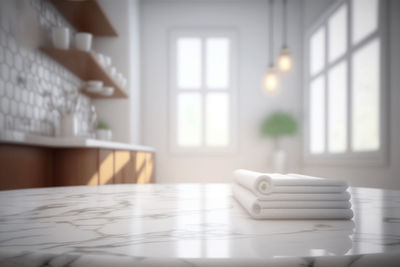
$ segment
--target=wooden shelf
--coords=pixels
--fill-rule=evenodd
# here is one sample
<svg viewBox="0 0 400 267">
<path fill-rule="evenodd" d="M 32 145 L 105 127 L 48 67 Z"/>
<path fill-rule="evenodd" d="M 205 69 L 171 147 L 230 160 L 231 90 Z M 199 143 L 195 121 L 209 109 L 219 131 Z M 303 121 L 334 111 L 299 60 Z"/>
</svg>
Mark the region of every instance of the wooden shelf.
<svg viewBox="0 0 400 267">
<path fill-rule="evenodd" d="M 104 11 L 100 5 L 97 0 L 85 0 L 81 1 L 61 0 L 51 0 L 51 1 L 61 14 L 76 28 L 78 32 L 88 32 L 94 35 L 99 36 L 118 36 L 117 32 L 106 15 Z"/>
<path fill-rule="evenodd" d="M 51 47 L 42 47 L 41 49 L 44 53 L 48 55 L 58 62 L 84 81 L 91 80 L 100 80 L 104 82 L 104 86 L 111 86 L 115 88 L 114 94 L 111 96 L 103 96 L 95 94 L 89 94 L 84 91 L 81 92 L 93 98 L 127 98 L 128 96 L 127 92 L 113 79 L 105 69 L 97 60 L 91 52 L 82 51 L 78 50 L 64 50 Z"/>
</svg>

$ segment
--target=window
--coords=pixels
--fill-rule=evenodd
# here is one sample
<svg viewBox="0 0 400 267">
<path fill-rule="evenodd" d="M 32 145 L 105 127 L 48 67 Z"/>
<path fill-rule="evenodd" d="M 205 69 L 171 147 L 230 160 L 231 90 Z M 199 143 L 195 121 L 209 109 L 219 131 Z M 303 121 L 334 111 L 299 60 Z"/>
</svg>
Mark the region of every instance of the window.
<svg viewBox="0 0 400 267">
<path fill-rule="evenodd" d="M 236 39 L 234 33 L 230 31 L 210 31 L 193 29 L 185 31 L 172 31 L 170 41 L 170 60 L 171 64 L 170 83 L 171 94 L 170 103 L 170 119 L 171 123 L 170 140 L 172 152 L 188 152 L 192 153 L 205 152 L 230 152 L 234 150 L 236 141 L 234 128 L 236 115 L 234 116 L 236 94 L 235 90 L 236 54 Z"/>
<path fill-rule="evenodd" d="M 384 51 L 382 47 L 384 42 L 383 7 L 385 1 L 373 0 L 345 0 L 337 3 L 328 13 L 323 16 L 318 24 L 314 26 L 306 39 L 308 70 L 306 76 L 305 111 L 307 115 L 305 151 L 306 159 L 330 162 L 352 162 L 360 159 L 374 162 L 382 159 L 384 154 L 385 114 L 385 95 L 383 74 L 384 70 Z"/>
</svg>

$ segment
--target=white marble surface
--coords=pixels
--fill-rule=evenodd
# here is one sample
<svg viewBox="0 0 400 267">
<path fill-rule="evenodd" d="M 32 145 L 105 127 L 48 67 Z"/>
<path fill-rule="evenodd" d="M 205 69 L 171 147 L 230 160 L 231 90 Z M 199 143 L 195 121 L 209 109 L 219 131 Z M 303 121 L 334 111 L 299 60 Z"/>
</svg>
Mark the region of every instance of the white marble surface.
<svg viewBox="0 0 400 267">
<path fill-rule="evenodd" d="M 109 141 L 105 141 L 81 137 L 52 137 L 33 135 L 23 133 L 19 132 L 10 132 L 12 131 L 4 132 L 0 132 L 0 142 L 6 143 L 21 144 L 40 146 L 59 148 L 72 148 L 76 147 L 99 148 L 117 149 L 126 150 L 131 150 L 142 151 L 155 152 L 154 148 L 145 146 L 128 144 L 117 142 Z"/>
<path fill-rule="evenodd" d="M 374 266 L 379 263 L 383 266 L 399 266 L 400 258 L 400 191 L 359 188 L 351 189 L 353 197 L 352 201 L 355 218 L 351 221 L 304 221 L 252 220 L 231 196 L 230 184 L 186 184 L 154 185 L 120 185 L 69 187 L 0 191 L 0 266 L 12 266 L 16 265 L 39 266 L 53 262 L 52 266 L 109 266 L 111 261 L 116 266 L 155 266 L 161 264 L 165 266 L 348 266 Z"/>
</svg>

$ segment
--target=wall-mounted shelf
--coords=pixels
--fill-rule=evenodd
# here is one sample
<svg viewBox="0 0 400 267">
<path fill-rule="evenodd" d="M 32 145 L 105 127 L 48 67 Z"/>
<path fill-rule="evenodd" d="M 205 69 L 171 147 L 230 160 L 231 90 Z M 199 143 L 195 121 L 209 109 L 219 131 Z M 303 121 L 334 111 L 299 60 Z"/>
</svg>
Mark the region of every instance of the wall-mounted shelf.
<svg viewBox="0 0 400 267">
<path fill-rule="evenodd" d="M 97 0 L 74 1 L 68 0 L 51 0 L 51 1 L 61 14 L 80 32 L 88 32 L 98 36 L 119 36 L 116 30 L 113 26 L 100 5 Z"/>
<path fill-rule="evenodd" d="M 82 51 L 78 50 L 64 50 L 51 47 L 42 47 L 41 50 L 48 55 L 58 62 L 84 81 L 91 80 L 100 80 L 104 82 L 104 86 L 113 86 L 115 89 L 113 96 L 103 96 L 95 94 L 89 94 L 83 91 L 82 92 L 93 98 L 127 98 L 128 96 L 127 92 L 115 81 L 105 69 L 97 60 L 91 52 Z"/>
</svg>

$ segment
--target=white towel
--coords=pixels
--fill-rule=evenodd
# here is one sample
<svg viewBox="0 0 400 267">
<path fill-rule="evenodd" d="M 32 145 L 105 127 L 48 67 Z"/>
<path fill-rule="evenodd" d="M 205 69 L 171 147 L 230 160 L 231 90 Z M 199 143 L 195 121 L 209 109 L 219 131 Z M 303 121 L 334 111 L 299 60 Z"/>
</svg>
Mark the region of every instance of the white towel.
<svg viewBox="0 0 400 267">
<path fill-rule="evenodd" d="M 253 218 L 260 219 L 350 219 L 353 217 L 353 213 L 351 209 L 340 209 L 328 208 L 324 209 L 314 208 L 310 209 L 310 208 L 305 209 L 301 208 L 292 209 L 272 208 L 263 208 L 261 207 L 257 198 L 251 191 L 244 189 L 240 190 L 240 186 L 236 187 L 236 185 L 233 189 L 233 193 L 235 198 L 246 210 Z"/>
<path fill-rule="evenodd" d="M 351 208 L 351 204 L 348 200 L 302 200 L 294 199 L 293 201 L 290 197 L 284 200 L 262 200 L 258 198 L 255 199 L 255 204 L 259 205 L 261 209 L 272 209 L 276 208 L 281 209 L 309 209 L 347 209 Z M 232 184 L 232 190 L 233 194 L 239 198 L 247 197 L 249 191 L 253 196 L 253 193 L 247 189 L 237 184 Z M 297 194 L 286 194 L 289 196 L 297 196 Z M 269 195 L 269 197 L 273 197 L 275 195 L 274 193 Z M 304 194 L 307 195 L 315 195 L 313 194 Z M 237 195 L 245 195 L 242 197 Z M 320 194 L 323 196 L 324 194 Z"/>
<path fill-rule="evenodd" d="M 234 171 L 234 177 L 236 182 L 249 189 L 258 196 L 265 196 L 272 193 L 340 193 L 346 191 L 348 185 L 346 181 L 313 177 L 305 176 L 307 177 L 300 177 L 278 174 L 267 174 L 241 169 Z"/>
<path fill-rule="evenodd" d="M 346 201 L 350 200 L 351 196 L 349 192 L 345 191 L 346 192 L 338 193 L 323 193 L 319 194 L 315 193 L 295 193 L 297 194 L 289 193 L 274 193 L 267 195 L 263 196 L 259 196 L 258 199 L 262 201 Z"/>
</svg>

